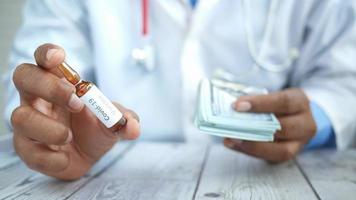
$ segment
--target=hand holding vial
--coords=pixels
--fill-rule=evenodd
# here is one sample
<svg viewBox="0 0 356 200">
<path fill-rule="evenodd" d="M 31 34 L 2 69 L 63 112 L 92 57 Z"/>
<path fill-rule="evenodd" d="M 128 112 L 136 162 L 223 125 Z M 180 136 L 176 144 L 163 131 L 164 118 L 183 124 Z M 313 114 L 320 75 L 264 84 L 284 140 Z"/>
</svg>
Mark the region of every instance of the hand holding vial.
<svg viewBox="0 0 356 200">
<path fill-rule="evenodd" d="M 135 113 L 115 103 L 111 103 L 92 83 L 81 80 L 79 75 L 65 62 L 65 53 L 63 49 L 55 45 L 49 44 L 43 44 L 35 52 L 36 65 L 24 63 L 18 66 L 13 75 L 13 81 L 20 95 L 20 106 L 16 108 L 12 114 L 11 120 L 14 134 L 14 146 L 21 159 L 32 169 L 53 177 L 64 180 L 73 180 L 82 177 L 90 168 L 98 160 L 120 139 L 135 139 L 140 135 L 139 119 Z"/>
</svg>

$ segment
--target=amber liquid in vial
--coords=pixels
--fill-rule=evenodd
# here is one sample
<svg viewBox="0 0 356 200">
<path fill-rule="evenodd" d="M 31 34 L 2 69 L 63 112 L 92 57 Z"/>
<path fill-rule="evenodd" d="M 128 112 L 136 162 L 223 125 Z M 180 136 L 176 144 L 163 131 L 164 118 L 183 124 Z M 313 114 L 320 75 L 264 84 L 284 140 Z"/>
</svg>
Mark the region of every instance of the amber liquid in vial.
<svg viewBox="0 0 356 200">
<path fill-rule="evenodd" d="M 126 120 L 120 111 L 104 96 L 94 84 L 88 81 L 82 80 L 79 74 L 74 70 L 65 62 L 64 62 L 58 67 L 66 79 L 68 81 L 75 86 L 76 90 L 76 94 L 83 102 L 98 118 L 107 128 L 115 128 L 113 129 L 118 130 L 126 124 Z"/>
</svg>

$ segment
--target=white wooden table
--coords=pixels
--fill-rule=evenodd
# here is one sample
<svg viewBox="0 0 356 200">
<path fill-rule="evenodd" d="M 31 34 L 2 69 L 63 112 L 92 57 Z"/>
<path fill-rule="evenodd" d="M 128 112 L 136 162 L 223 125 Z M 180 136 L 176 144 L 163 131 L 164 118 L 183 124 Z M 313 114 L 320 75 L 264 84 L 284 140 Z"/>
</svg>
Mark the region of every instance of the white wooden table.
<svg viewBox="0 0 356 200">
<path fill-rule="evenodd" d="M 37 200 L 68 199 L 118 199 L 127 200 L 131 199 L 138 200 L 161 199 L 165 200 L 176 199 L 182 200 L 203 199 L 209 200 L 222 199 L 335 199 L 356 199 L 356 150 L 351 150 L 338 152 L 327 150 L 303 153 L 295 160 L 277 165 L 268 163 L 227 149 L 221 145 L 203 146 L 180 143 L 144 143 L 140 142 L 119 144 L 94 166 L 88 175 L 75 182 L 62 182 L 29 170 L 15 155 L 0 153 L 0 200 L 7 199 L 33 199 Z"/>
</svg>

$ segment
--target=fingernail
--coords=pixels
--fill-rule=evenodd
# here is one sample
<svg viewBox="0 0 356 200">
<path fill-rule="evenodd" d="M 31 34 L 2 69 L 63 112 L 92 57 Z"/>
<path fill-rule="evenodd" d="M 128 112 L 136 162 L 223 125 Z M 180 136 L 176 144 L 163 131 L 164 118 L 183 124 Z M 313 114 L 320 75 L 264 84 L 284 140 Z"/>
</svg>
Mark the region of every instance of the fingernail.
<svg viewBox="0 0 356 200">
<path fill-rule="evenodd" d="M 73 138 L 73 135 L 71 130 L 69 130 L 67 140 L 66 138 L 65 144 L 67 144 L 71 142 Z"/>
<path fill-rule="evenodd" d="M 80 110 L 82 108 L 83 104 L 83 102 L 73 93 L 70 98 L 68 104 L 69 107 L 74 110 Z"/>
<path fill-rule="evenodd" d="M 226 140 L 225 145 L 229 148 L 234 148 L 234 143 L 230 140 Z"/>
<path fill-rule="evenodd" d="M 235 149 L 240 147 L 243 141 L 242 140 L 234 139 L 229 139 L 227 140 L 226 140 L 225 144 L 228 148 Z"/>
<path fill-rule="evenodd" d="M 252 107 L 251 103 L 246 101 L 242 101 L 244 102 L 240 102 L 236 104 L 236 110 L 241 112 L 245 112 L 250 110 Z"/>
<path fill-rule="evenodd" d="M 51 59 L 53 56 L 54 55 L 60 50 L 58 49 L 50 49 L 47 51 L 46 58 L 48 61 L 51 60 Z"/>
</svg>

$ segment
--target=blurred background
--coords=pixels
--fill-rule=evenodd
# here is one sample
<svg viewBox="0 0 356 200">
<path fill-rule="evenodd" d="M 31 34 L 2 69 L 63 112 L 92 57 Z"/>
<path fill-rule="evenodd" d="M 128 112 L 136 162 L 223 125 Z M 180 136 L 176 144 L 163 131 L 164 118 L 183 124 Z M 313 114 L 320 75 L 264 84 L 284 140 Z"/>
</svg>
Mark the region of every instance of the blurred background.
<svg viewBox="0 0 356 200">
<path fill-rule="evenodd" d="M 17 29 L 21 23 L 21 13 L 22 7 L 24 0 L 0 0 L 0 70 L 1 78 L 8 68 L 8 61 L 10 48 Z M 0 88 L 0 109 L 1 113 L 0 120 L 0 135 L 8 133 L 8 131 L 5 126 L 3 118 L 4 102 L 4 91 L 5 85 L 1 81 Z"/>
</svg>

